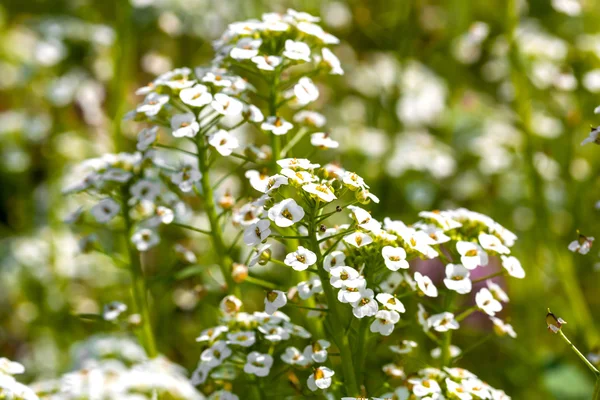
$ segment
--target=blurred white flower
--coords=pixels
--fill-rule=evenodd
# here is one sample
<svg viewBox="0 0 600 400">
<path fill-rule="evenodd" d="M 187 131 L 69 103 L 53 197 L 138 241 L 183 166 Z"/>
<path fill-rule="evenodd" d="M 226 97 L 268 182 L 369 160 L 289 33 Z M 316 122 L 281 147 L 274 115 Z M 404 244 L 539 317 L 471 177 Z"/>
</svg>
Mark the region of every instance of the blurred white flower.
<svg viewBox="0 0 600 400">
<path fill-rule="evenodd" d="M 265 312 L 270 315 L 271 315 L 280 308 L 287 304 L 287 298 L 284 292 L 277 290 L 272 290 L 267 293 L 264 300 L 265 308 Z"/>
<path fill-rule="evenodd" d="M 239 147 L 239 141 L 228 132 L 222 129 L 208 136 L 208 143 L 212 146 L 223 156 L 227 156 L 231 155 L 233 151 Z"/>
<path fill-rule="evenodd" d="M 186 113 L 182 114 L 176 114 L 172 116 L 171 121 L 171 127 L 173 131 L 172 133 L 174 137 L 180 138 L 181 137 L 188 137 L 192 138 L 196 136 L 196 135 L 200 129 L 200 126 L 195 117 L 193 113 Z"/>
<path fill-rule="evenodd" d="M 107 198 L 102 200 L 92 207 L 90 211 L 93 216 L 98 223 L 106 223 L 113 219 L 116 215 L 120 212 L 121 208 L 120 204 L 111 198 Z"/>
<path fill-rule="evenodd" d="M 460 264 L 446 264 L 446 277 L 444 281 L 445 286 L 449 289 L 455 291 L 460 294 L 470 293 L 472 288 L 472 283 L 469 278 L 470 274 L 469 270 Z"/>
<path fill-rule="evenodd" d="M 478 307 L 487 314 L 493 316 L 498 312 L 502 310 L 502 305 L 499 301 L 495 299 L 490 290 L 486 288 L 481 288 L 474 298 Z"/>
<path fill-rule="evenodd" d="M 370 331 L 374 333 L 379 333 L 384 336 L 389 336 L 393 332 L 395 324 L 400 320 L 400 316 L 397 312 L 393 311 L 383 310 L 379 310 L 375 315 L 375 319 L 370 326 Z"/>
</svg>

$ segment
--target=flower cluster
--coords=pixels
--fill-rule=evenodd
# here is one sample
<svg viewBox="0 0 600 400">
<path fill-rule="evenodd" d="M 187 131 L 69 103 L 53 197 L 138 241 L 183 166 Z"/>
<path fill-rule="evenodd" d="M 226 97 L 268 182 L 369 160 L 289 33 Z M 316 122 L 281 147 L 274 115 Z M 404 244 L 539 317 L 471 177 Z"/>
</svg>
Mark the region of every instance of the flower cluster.
<svg viewBox="0 0 600 400">
<path fill-rule="evenodd" d="M 24 373 L 25 369 L 22 364 L 6 359 L 8 358 L 0 358 L 0 397 L 8 399 L 21 400 L 38 400 L 38 397 L 33 390 L 17 381 L 13 376 Z"/>
</svg>

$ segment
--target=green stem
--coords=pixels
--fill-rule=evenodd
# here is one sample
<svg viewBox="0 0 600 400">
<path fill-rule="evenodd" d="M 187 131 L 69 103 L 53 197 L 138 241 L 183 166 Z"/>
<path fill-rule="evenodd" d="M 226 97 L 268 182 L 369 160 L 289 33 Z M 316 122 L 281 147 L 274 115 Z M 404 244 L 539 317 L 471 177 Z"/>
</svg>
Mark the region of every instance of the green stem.
<svg viewBox="0 0 600 400">
<path fill-rule="evenodd" d="M 277 288 L 277 285 L 271 282 L 266 281 L 252 276 L 247 276 L 244 281 L 267 289 L 271 289 L 272 290 Z"/>
<path fill-rule="evenodd" d="M 126 243 L 129 260 L 129 264 L 132 282 L 131 287 L 134 306 L 134 312 L 138 313 L 141 317 L 141 340 L 149 357 L 153 358 L 157 356 L 157 351 L 150 318 L 150 314 L 148 304 L 146 284 L 139 254 L 131 242 L 131 233 L 133 226 L 130 216 L 130 209 L 128 204 L 129 196 L 129 186 L 125 186 L 122 191 L 123 197 L 122 211 L 124 220 L 126 235 Z"/>
<path fill-rule="evenodd" d="M 208 147 L 203 143 L 204 137 L 200 137 L 197 144 L 198 156 L 198 167 L 202 175 L 201 180 L 201 184 L 204 203 L 204 211 L 206 212 L 211 228 L 211 236 L 214 250 L 217 256 L 220 269 L 227 285 L 227 289 L 237 297 L 240 298 L 241 293 L 239 287 L 233 279 L 231 272 L 231 267 L 233 262 L 227 253 L 227 249 L 222 236 L 222 231 L 220 227 L 213 191 L 208 163 Z"/>
<path fill-rule="evenodd" d="M 366 359 L 366 347 L 368 339 L 369 331 L 369 326 L 370 320 L 366 317 L 361 319 L 359 328 L 358 332 L 358 336 L 356 358 L 356 368 L 357 380 L 359 383 L 363 383 L 364 374 L 364 370 Z"/>
<path fill-rule="evenodd" d="M 563 340 L 565 341 L 578 356 L 595 375 L 598 380 L 600 377 L 600 373 L 596 367 L 578 350 L 566 336 L 562 330 L 563 329 L 559 329 L 558 332 Z"/>
<path fill-rule="evenodd" d="M 450 365 L 451 359 L 451 345 L 452 331 L 447 331 L 443 336 L 441 347 L 442 352 L 441 357 L 442 367 L 444 367 Z"/>
<path fill-rule="evenodd" d="M 455 317 L 456 322 L 460 322 L 466 318 L 474 312 L 477 311 L 477 307 L 472 307 L 468 309 L 462 312 L 462 313 Z"/>
<path fill-rule="evenodd" d="M 600 400 L 600 378 L 597 378 L 593 393 L 592 400 Z"/>
</svg>

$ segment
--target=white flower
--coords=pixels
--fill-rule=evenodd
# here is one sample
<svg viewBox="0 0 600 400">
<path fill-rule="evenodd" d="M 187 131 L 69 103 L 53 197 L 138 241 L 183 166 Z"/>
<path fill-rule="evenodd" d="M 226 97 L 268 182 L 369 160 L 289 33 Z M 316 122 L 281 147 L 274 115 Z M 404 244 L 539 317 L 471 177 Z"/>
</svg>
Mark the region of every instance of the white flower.
<svg viewBox="0 0 600 400">
<path fill-rule="evenodd" d="M 271 254 L 271 249 L 270 251 L 271 244 L 267 243 L 259 245 L 255 248 L 255 252 L 254 254 L 250 259 L 248 263 L 248 267 L 252 267 L 258 263 L 259 264 L 263 262 L 261 261 L 267 260 L 269 259 Z"/>
<path fill-rule="evenodd" d="M 479 308 L 490 316 L 494 316 L 496 312 L 502 311 L 502 305 L 499 301 L 495 299 L 490 291 L 486 288 L 483 288 L 476 294 L 475 299 L 476 303 Z"/>
<path fill-rule="evenodd" d="M 251 104 L 250 105 L 246 105 L 243 115 L 248 121 L 256 123 L 264 121 L 264 116 L 262 112 L 261 112 L 259 108 Z"/>
<path fill-rule="evenodd" d="M 500 239 L 497 236 L 488 234 L 481 232 L 478 237 L 480 245 L 483 249 L 493 251 L 500 254 L 510 254 L 510 249 L 504 245 Z"/>
<path fill-rule="evenodd" d="M 158 126 L 154 126 L 150 128 L 146 128 L 139 132 L 137 139 L 137 143 L 136 147 L 138 151 L 145 151 L 156 141 L 158 134 Z"/>
<path fill-rule="evenodd" d="M 141 105 L 137 107 L 136 111 L 139 113 L 142 113 L 149 117 L 157 115 L 165 104 L 169 101 L 169 95 L 161 95 L 153 92 L 148 94 Z"/>
<path fill-rule="evenodd" d="M 287 304 L 287 298 L 284 292 L 278 290 L 274 290 L 268 292 L 265 297 L 264 301 L 265 307 L 265 312 L 270 315 L 271 315 L 280 308 Z"/>
<path fill-rule="evenodd" d="M 284 261 L 285 264 L 292 267 L 295 271 L 301 271 L 305 270 L 312 265 L 317 261 L 317 257 L 315 253 L 307 249 L 300 245 L 296 251 L 288 254 L 287 255 Z"/>
<path fill-rule="evenodd" d="M 281 57 L 269 55 L 259 56 L 252 57 L 251 61 L 255 63 L 257 68 L 261 70 L 268 71 L 273 71 L 276 67 L 280 65 L 282 61 Z"/>
<path fill-rule="evenodd" d="M 413 349 L 418 347 L 418 344 L 416 342 L 409 340 L 402 340 L 399 345 L 392 345 L 389 347 L 392 352 L 399 354 L 406 354 L 411 353 Z"/>
<path fill-rule="evenodd" d="M 406 251 L 400 247 L 384 246 L 382 250 L 382 254 L 386 267 L 392 271 L 396 271 L 399 269 L 408 269 L 409 267 L 408 261 L 406 261 Z"/>
<path fill-rule="evenodd" d="M 196 338 L 196 342 L 213 341 L 219 337 L 224 333 L 228 331 L 228 327 L 222 325 L 206 329 L 202 331 L 200 335 Z"/>
<path fill-rule="evenodd" d="M 227 335 L 227 339 L 228 339 L 227 343 L 230 345 L 239 345 L 243 347 L 249 347 L 253 345 L 256 341 L 256 336 L 254 331 L 239 331 L 241 332 L 229 333 Z"/>
<path fill-rule="evenodd" d="M 213 368 L 219 366 L 226 359 L 231 355 L 232 351 L 227 345 L 225 341 L 217 341 L 215 344 L 201 353 L 200 360 L 208 366 Z"/>
<path fill-rule="evenodd" d="M 379 232 L 381 229 L 381 223 L 373 218 L 369 212 L 360 207 L 351 205 L 346 207 L 352 211 L 352 215 L 358 226 L 364 230 L 371 232 Z"/>
<path fill-rule="evenodd" d="M 364 289 L 359 292 L 360 296 L 359 300 L 352 302 L 353 312 L 354 316 L 358 318 L 362 318 L 366 316 L 372 316 L 376 314 L 378 310 L 378 305 L 374 298 L 374 292 L 370 289 Z"/>
<path fill-rule="evenodd" d="M 445 212 L 433 211 L 421 211 L 418 215 L 423 218 L 427 219 L 431 219 L 435 221 L 444 231 L 450 230 L 462 227 L 462 223 L 459 222 L 452 218 L 453 217 Z"/>
<path fill-rule="evenodd" d="M 320 200 L 328 203 L 338 198 L 333 194 L 333 192 L 328 186 L 321 184 L 311 183 L 302 186 L 303 190 L 319 198 Z"/>
<path fill-rule="evenodd" d="M 490 392 L 488 388 L 489 386 L 480 380 L 475 378 L 466 379 L 461 382 L 465 389 L 470 393 L 476 396 L 480 399 L 492 399 Z"/>
<path fill-rule="evenodd" d="M 451 344 L 450 349 L 450 356 L 451 358 L 455 358 L 459 356 L 462 352 L 457 346 Z M 442 349 L 439 347 L 432 349 L 430 353 L 431 357 L 435 359 L 439 359 L 442 355 Z"/>
<path fill-rule="evenodd" d="M 259 244 L 264 240 L 271 234 L 270 225 L 270 221 L 264 219 L 250 225 L 245 229 L 243 237 L 244 243 L 249 246 L 255 246 Z"/>
<path fill-rule="evenodd" d="M 315 128 L 319 128 L 324 126 L 326 122 L 326 118 L 321 114 L 313 111 L 307 110 L 302 110 L 295 114 L 293 118 L 294 122 L 307 125 Z"/>
<path fill-rule="evenodd" d="M 195 183 L 201 179 L 202 175 L 195 167 L 189 166 L 185 166 L 181 171 L 172 175 L 171 179 L 172 183 L 178 186 L 180 190 L 184 192 L 188 192 L 192 190 Z"/>
<path fill-rule="evenodd" d="M 351 234 L 343 237 L 343 241 L 358 248 L 371 244 L 373 240 L 371 236 L 365 233 L 361 232 L 354 232 Z"/>
<path fill-rule="evenodd" d="M 343 68 L 342 70 L 341 64 L 336 55 L 327 48 L 323 48 L 322 51 L 323 62 L 330 68 L 330 74 L 335 75 L 343 75 L 344 73 Z"/>
<path fill-rule="evenodd" d="M 419 272 L 415 272 L 414 279 L 417 284 L 419 290 L 425 295 L 429 297 L 438 297 L 438 291 L 436 287 L 428 276 L 423 275 Z"/>
<path fill-rule="evenodd" d="M 471 394 L 467 392 L 461 383 L 454 381 L 448 378 L 445 379 L 445 380 L 448 393 L 453 395 L 455 399 L 462 400 L 472 400 L 473 398 Z"/>
<path fill-rule="evenodd" d="M 227 95 L 222 93 L 217 93 L 214 97 L 213 101 L 211 103 L 211 107 L 218 113 L 222 115 L 233 117 L 241 115 L 244 109 L 243 103 L 236 99 Z"/>
<path fill-rule="evenodd" d="M 221 155 L 225 156 L 229 156 L 235 149 L 239 147 L 239 144 L 237 139 L 231 135 L 226 131 L 221 129 L 216 132 L 208 136 L 208 143 L 214 147 Z"/>
<path fill-rule="evenodd" d="M 272 342 L 277 342 L 290 339 L 290 335 L 289 331 L 280 326 L 271 324 L 266 324 L 259 327 L 259 331 L 265 335 L 265 339 Z"/>
<path fill-rule="evenodd" d="M 366 281 L 363 277 L 359 277 L 356 279 L 343 281 L 345 282 L 338 292 L 338 300 L 343 303 L 353 303 L 358 301 L 361 297 L 361 292 L 366 286 Z"/>
<path fill-rule="evenodd" d="M 248 354 L 246 363 L 244 366 L 244 372 L 249 374 L 253 374 L 260 377 L 264 377 L 268 375 L 271 367 L 273 363 L 273 358 L 268 354 L 262 354 L 258 352 L 254 351 Z"/>
<path fill-rule="evenodd" d="M 516 339 L 517 335 L 513 328 L 510 324 L 506 323 L 500 319 L 492 316 L 490 316 L 490 320 L 492 321 L 494 325 L 494 329 L 499 336 L 502 336 L 507 334 L 511 337 Z"/>
<path fill-rule="evenodd" d="M 328 133 L 318 132 L 311 134 L 311 144 L 316 147 L 323 149 L 333 149 L 339 147 L 339 143 L 331 138 Z"/>
<path fill-rule="evenodd" d="M 422 304 L 418 303 L 417 319 L 419 323 L 422 327 L 425 332 L 427 332 L 430 328 L 430 326 L 428 320 L 430 316 L 429 314 L 423 306 Z"/>
<path fill-rule="evenodd" d="M 319 164 L 312 163 L 307 159 L 290 158 L 285 159 L 281 159 L 276 162 L 282 168 L 288 168 L 296 170 L 311 170 L 319 167 Z"/>
<path fill-rule="evenodd" d="M 385 309 L 398 312 L 399 313 L 403 313 L 406 311 L 403 303 L 394 296 L 390 294 L 386 293 L 380 293 L 376 295 L 377 302 L 379 301 Z"/>
<path fill-rule="evenodd" d="M 141 200 L 147 200 L 153 203 L 160 194 L 161 189 L 160 185 L 156 182 L 144 179 L 141 179 L 131 186 L 130 191 L 131 195 L 136 199 Z"/>
<path fill-rule="evenodd" d="M 4 374 L 7 375 L 16 375 L 24 373 L 25 369 L 23 365 L 17 362 L 8 359 L 4 357 L 0 357 L 0 375 Z"/>
<path fill-rule="evenodd" d="M 98 223 L 106 223 L 113 219 L 120 211 L 121 207 L 120 204 L 111 198 L 105 198 L 92 207 L 90 211 L 93 216 Z"/>
<path fill-rule="evenodd" d="M 397 312 L 393 311 L 383 310 L 379 310 L 375 315 L 375 319 L 370 326 L 370 331 L 374 333 L 379 333 L 384 336 L 388 336 L 392 333 L 394 329 L 394 325 L 400 320 L 400 316 Z"/>
<path fill-rule="evenodd" d="M 220 69 L 213 72 L 211 71 L 204 73 L 203 74 L 202 82 L 206 82 L 218 87 L 228 87 L 232 86 L 232 78 L 228 76 L 222 74 L 227 71 Z M 197 71 L 198 76 L 199 75 Z"/>
<path fill-rule="evenodd" d="M 276 135 L 284 135 L 288 133 L 293 128 L 293 124 L 280 117 L 276 116 L 269 116 L 266 121 L 261 124 L 261 129 L 265 131 L 269 131 Z"/>
<path fill-rule="evenodd" d="M 328 356 L 327 349 L 332 345 L 328 340 L 319 339 L 311 344 L 306 346 L 304 350 L 303 355 L 308 359 L 306 360 L 311 360 L 317 363 L 322 363 L 326 362 Z"/>
<path fill-rule="evenodd" d="M 408 247 L 421 253 L 430 259 L 438 256 L 437 251 L 430 246 L 437 244 L 436 241 L 423 231 L 418 231 L 413 228 L 410 228 L 400 221 L 392 221 L 386 218 L 384 221 L 385 225 L 390 227 L 386 229 L 398 234 L 403 240 Z"/>
<path fill-rule="evenodd" d="M 307 77 L 304 77 L 299 79 L 298 83 L 294 86 L 293 90 L 297 100 L 298 105 L 304 106 L 318 99 L 319 95 L 318 89 L 311 79 Z"/>
<path fill-rule="evenodd" d="M 438 382 L 432 379 L 422 379 L 414 378 L 407 381 L 413 385 L 412 390 L 414 395 L 419 398 L 423 398 L 423 397 L 441 393 L 441 388 L 438 383 Z"/>
<path fill-rule="evenodd" d="M 590 133 L 588 137 L 584 139 L 581 143 L 582 146 L 587 144 L 589 143 L 593 143 L 600 144 L 600 127 L 596 127 L 598 128 L 592 128 Z"/>
<path fill-rule="evenodd" d="M 446 332 L 450 330 L 455 330 L 459 328 L 459 324 L 454 318 L 454 314 L 447 312 L 436 314 L 431 316 L 427 319 L 427 323 L 429 327 L 439 332 Z"/>
<path fill-rule="evenodd" d="M 179 96 L 183 103 L 193 107 L 202 107 L 212 102 L 212 96 L 208 89 L 205 85 L 200 84 L 196 84 L 195 86 L 181 90 Z"/>
<path fill-rule="evenodd" d="M 317 368 L 316 368 L 314 372 L 310 375 L 307 381 L 308 388 L 312 391 L 315 391 L 319 389 L 326 389 L 330 386 L 332 381 L 331 377 L 336 373 L 327 367 L 322 366 Z"/>
<path fill-rule="evenodd" d="M 104 320 L 109 321 L 113 321 L 117 319 L 120 315 L 127 310 L 127 306 L 123 303 L 116 301 L 106 304 L 103 308 L 103 316 Z"/>
<path fill-rule="evenodd" d="M 449 289 L 455 291 L 460 294 L 470 293 L 472 288 L 472 283 L 470 279 L 470 272 L 463 265 L 459 264 L 447 264 L 446 267 L 446 277 L 444 281 L 445 286 Z"/>
<path fill-rule="evenodd" d="M 303 219 L 305 215 L 305 211 L 302 207 L 298 205 L 294 199 L 287 199 L 275 204 L 268 212 L 268 216 L 277 226 L 282 227 L 290 227 L 295 223 Z"/>
<path fill-rule="evenodd" d="M 459 241 L 456 245 L 457 250 L 461 256 L 461 262 L 463 266 L 470 270 L 473 270 L 479 266 L 486 266 L 488 263 L 488 255 L 478 244 L 470 242 L 463 241 Z"/>
<path fill-rule="evenodd" d="M 155 246 L 160 242 L 160 238 L 156 232 L 150 229 L 140 229 L 133 234 L 131 238 L 131 242 L 135 245 L 138 251 L 142 252 L 146 251 Z"/>
<path fill-rule="evenodd" d="M 583 255 L 587 254 L 590 250 L 592 246 L 595 239 L 594 237 L 587 237 L 580 234 L 578 240 L 574 240 L 569 244 L 568 249 L 573 252 L 576 252 Z"/>
<path fill-rule="evenodd" d="M 306 61 L 306 62 L 310 61 L 310 52 L 311 54 L 310 48 L 307 44 L 302 42 L 287 39 L 285 43 L 285 49 L 283 52 L 283 56 L 289 59 L 299 61 Z"/>
<path fill-rule="evenodd" d="M 192 138 L 196 136 L 200 128 L 195 116 L 191 113 L 185 113 L 183 114 L 176 114 L 172 116 L 171 121 L 171 127 L 173 131 L 173 136 L 178 138 L 183 137 L 188 137 Z"/>
<path fill-rule="evenodd" d="M 262 44 L 262 40 L 258 39 L 248 38 L 242 38 L 237 42 L 235 47 L 229 51 L 229 56 L 236 60 L 245 60 L 250 59 L 258 54 L 258 50 Z"/>
<path fill-rule="evenodd" d="M 311 362 L 308 358 L 295 347 L 289 346 L 291 347 L 287 347 L 285 351 L 281 356 L 282 361 L 290 365 L 298 365 L 302 367 L 308 366 Z"/>
<path fill-rule="evenodd" d="M 506 303 L 510 301 L 508 296 L 502 288 L 497 284 L 490 280 L 486 280 L 488 281 L 486 283 L 488 288 L 493 295 L 496 300 Z"/>
<path fill-rule="evenodd" d="M 242 304 L 241 300 L 236 297 L 237 296 L 232 295 L 228 295 L 223 298 L 220 303 L 219 307 L 222 312 L 228 315 L 234 314 L 239 312 L 241 308 Z"/>
<path fill-rule="evenodd" d="M 322 284 L 319 278 L 315 277 L 311 277 L 308 281 L 305 281 L 298 283 L 297 288 L 299 297 L 304 300 L 310 298 L 314 294 L 323 292 Z"/>
<path fill-rule="evenodd" d="M 343 266 L 345 262 L 345 257 L 346 257 L 344 253 L 340 251 L 333 251 L 326 256 L 325 257 L 323 261 L 323 267 L 325 271 L 330 272 L 331 268 L 337 267 L 339 266 Z"/>
<path fill-rule="evenodd" d="M 513 256 L 501 256 L 503 269 L 506 269 L 510 276 L 520 279 L 525 278 L 525 272 L 521 265 L 521 264 L 517 258 Z"/>
<path fill-rule="evenodd" d="M 330 279 L 330 284 L 336 288 L 340 288 L 349 282 L 357 279 L 361 276 L 355 269 L 347 266 L 338 266 L 330 269 L 331 278 Z"/>
</svg>

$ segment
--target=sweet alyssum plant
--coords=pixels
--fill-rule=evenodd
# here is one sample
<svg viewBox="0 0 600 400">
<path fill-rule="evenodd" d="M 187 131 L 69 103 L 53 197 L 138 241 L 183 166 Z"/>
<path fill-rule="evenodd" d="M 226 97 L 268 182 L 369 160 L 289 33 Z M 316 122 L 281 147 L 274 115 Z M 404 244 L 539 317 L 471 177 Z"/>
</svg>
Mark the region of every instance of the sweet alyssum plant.
<svg viewBox="0 0 600 400">
<path fill-rule="evenodd" d="M 83 249 L 105 251 L 131 270 L 133 301 L 128 323 L 136 327 L 148 358 L 155 359 L 157 353 L 141 255 L 164 240 L 161 231 L 176 229 L 204 234 L 209 238 L 222 276 L 221 324 L 204 329 L 197 338 L 199 361 L 190 382 L 212 399 L 303 398 L 307 397 L 413 399 L 509 399 L 501 390 L 494 389 L 472 373 L 452 364 L 461 350 L 451 344 L 465 318 L 476 311 L 488 316 L 499 335 L 517 336 L 511 326 L 497 316 L 509 296 L 491 278 L 502 274 L 522 279 L 525 274 L 518 260 L 509 254 L 517 237 L 487 216 L 464 209 L 420 212 L 418 221 L 410 224 L 388 218 L 378 222 L 365 207 L 379 201 L 361 176 L 335 163 L 317 162 L 339 144 L 324 131 L 325 117 L 310 108 L 320 95 L 312 77 L 326 74 L 343 75 L 341 64 L 329 47 L 339 40 L 318 26 L 319 18 L 289 9 L 285 14 L 266 13 L 261 19 L 231 24 L 215 45 L 216 57 L 207 68 L 182 68 L 166 73 L 136 92 L 146 97 L 128 117 L 147 124 L 138 137 L 137 152 L 105 155 L 82 164 L 82 178 L 66 191 L 87 193 L 95 204 L 82 209 L 69 220 L 74 224 L 97 224 L 125 234 L 128 244 L 124 256 L 110 253 L 95 236 L 82 240 Z M 403 335 L 403 328 L 416 323 L 434 347 L 430 357 L 421 359 L 421 370 L 404 371 L 403 361 L 418 351 L 416 342 Z M 286 270 L 294 284 L 283 286 L 252 276 L 259 265 Z M 248 284 L 265 287 L 264 309 L 246 309 L 243 287 Z M 189 394 L 177 394 L 147 378 L 144 393 L 172 398 L 196 398 Z M 248 183 L 233 190 L 222 190 L 223 183 L 242 172 Z M 472 280 L 473 271 L 487 266 L 496 257 L 503 267 Z M 126 306 L 114 303 L 105 311 L 104 318 L 118 321 Z M 197 259 L 192 250 L 175 243 L 176 252 L 193 264 Z M 445 279 L 435 283 L 428 274 L 432 267 L 443 269 Z M 427 268 L 418 268 L 411 260 L 436 260 Z M 198 212 L 207 215 L 204 227 L 195 223 Z M 475 292 L 475 305 L 469 305 L 468 296 Z M 224 234 L 233 225 L 238 234 Z M 217 174 L 224 164 L 228 171 Z M 383 350 L 387 357 L 376 356 Z"/>
</svg>

